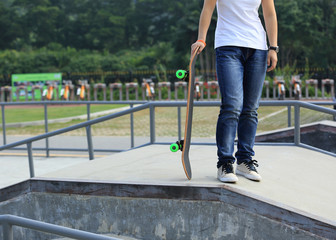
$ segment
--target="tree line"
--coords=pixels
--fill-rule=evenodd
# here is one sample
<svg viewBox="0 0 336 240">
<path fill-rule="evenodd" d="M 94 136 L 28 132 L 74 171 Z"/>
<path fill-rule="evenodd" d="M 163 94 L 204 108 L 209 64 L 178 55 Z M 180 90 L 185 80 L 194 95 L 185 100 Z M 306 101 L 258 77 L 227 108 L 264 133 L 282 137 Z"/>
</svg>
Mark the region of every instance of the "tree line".
<svg viewBox="0 0 336 240">
<path fill-rule="evenodd" d="M 201 0 L 95 0 L 0 0 L 0 74 L 5 75 L 14 73 L 37 72 L 82 72 L 93 71 L 175 69 L 186 66 L 189 58 L 190 45 L 197 39 L 199 18 L 203 3 Z M 336 68 L 336 55 L 333 50 L 336 43 L 336 0 L 275 0 L 279 26 L 279 43 L 281 50 L 279 54 L 279 67 L 291 66 L 303 69 L 308 63 L 310 67 Z M 208 35 L 206 51 L 200 56 L 199 66 L 204 72 L 214 69 L 214 55 L 213 46 L 216 17 L 216 12 L 213 16 Z"/>
</svg>

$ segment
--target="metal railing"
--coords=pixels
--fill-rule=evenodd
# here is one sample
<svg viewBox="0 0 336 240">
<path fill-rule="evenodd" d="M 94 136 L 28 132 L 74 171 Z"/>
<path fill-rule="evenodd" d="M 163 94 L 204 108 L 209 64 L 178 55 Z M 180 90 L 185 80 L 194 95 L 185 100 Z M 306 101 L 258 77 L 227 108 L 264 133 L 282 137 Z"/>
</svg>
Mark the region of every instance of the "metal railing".
<svg viewBox="0 0 336 240">
<path fill-rule="evenodd" d="M 0 215 L 0 225 L 2 225 L 3 231 L 3 240 L 14 240 L 13 235 L 13 226 L 17 226 L 31 229 L 42 232 L 53 234 L 60 236 L 65 237 L 82 240 L 120 240 L 122 239 L 112 237 L 104 236 L 97 234 L 69 228 L 55 225 L 25 218 L 15 216 L 11 215 Z"/>
<path fill-rule="evenodd" d="M 49 132 L 49 127 L 48 127 L 50 120 L 48 117 L 48 106 L 59 105 L 69 106 L 70 105 L 86 105 L 86 110 L 87 120 L 91 120 L 91 105 L 129 105 L 131 109 L 135 105 L 147 103 L 147 101 L 112 101 L 114 102 L 108 101 L 80 101 L 82 102 L 76 101 L 46 101 L 42 102 L 12 102 L 6 103 L 0 102 L 2 118 L 2 126 L 3 144 L 6 145 L 7 143 L 7 136 L 6 132 L 7 128 L 5 111 L 6 107 L 15 106 L 43 106 L 44 118 L 43 124 L 45 133 Z M 46 151 L 46 156 L 49 157 L 50 155 L 50 151 L 87 151 L 87 149 L 69 148 L 54 148 L 50 147 L 48 136 L 45 140 L 45 148 L 39 147 L 41 148 L 32 148 L 35 150 Z M 130 117 L 131 124 L 130 129 L 131 133 L 130 146 L 132 149 L 134 146 L 134 137 L 132 137 L 133 126 L 133 115 L 131 112 Z M 122 150 L 118 149 L 95 149 L 95 151 L 100 152 L 118 152 Z M 15 150 L 26 150 L 26 148 L 15 148 Z"/>
<path fill-rule="evenodd" d="M 181 139 L 182 132 L 181 127 L 181 107 L 186 107 L 186 101 L 180 102 L 175 101 L 165 102 L 148 102 L 135 107 L 133 105 L 142 103 L 144 102 L 133 102 L 129 102 L 131 108 L 126 110 L 83 122 L 78 124 L 29 138 L 16 142 L 4 145 L 0 147 L 0 151 L 14 148 L 21 145 L 26 145 L 27 147 L 29 166 L 30 176 L 33 177 L 35 176 L 34 168 L 32 143 L 40 140 L 82 128 L 86 128 L 86 135 L 88 148 L 84 150 L 88 151 L 90 160 L 94 160 L 94 151 L 92 142 L 91 127 L 92 125 L 116 118 L 130 114 L 131 118 L 130 130 L 131 132 L 131 148 L 134 148 L 134 122 L 133 115 L 134 113 L 142 110 L 149 109 L 150 141 L 147 143 L 140 146 L 145 146 L 159 142 L 156 141 L 155 124 L 155 108 L 160 107 L 177 107 L 178 113 L 178 138 Z M 319 106 L 316 104 L 323 105 L 335 105 L 335 102 L 319 102 L 315 104 L 298 101 L 261 101 L 259 106 L 288 106 L 288 125 L 291 126 L 291 108 L 294 107 L 294 143 L 256 143 L 260 145 L 291 145 L 300 146 L 334 156 L 336 157 L 336 154 L 326 151 L 301 143 L 300 138 L 300 109 L 305 108 L 329 114 L 336 116 L 336 110 L 331 109 Z M 220 102 L 203 101 L 201 102 L 195 102 L 194 107 L 216 107 L 220 106 Z M 93 104 L 96 102 L 87 102 L 86 104 Z M 162 143 L 166 145 L 171 143 Z"/>
</svg>

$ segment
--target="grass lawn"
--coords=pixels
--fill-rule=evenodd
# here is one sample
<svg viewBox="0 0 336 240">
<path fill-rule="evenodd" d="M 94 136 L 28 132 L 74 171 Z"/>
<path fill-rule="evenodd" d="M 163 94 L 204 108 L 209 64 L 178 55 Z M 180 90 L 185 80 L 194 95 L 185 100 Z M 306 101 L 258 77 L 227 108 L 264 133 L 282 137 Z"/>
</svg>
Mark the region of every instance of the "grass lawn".
<svg viewBox="0 0 336 240">
<path fill-rule="evenodd" d="M 31 107 L 32 105 L 28 107 L 21 107 L 23 106 L 15 107 L 5 107 L 5 119 L 6 123 L 28 122 L 31 121 L 44 120 L 44 107 L 42 106 Z M 48 119 L 53 119 L 70 117 L 87 114 L 87 105 L 75 105 L 69 106 L 65 105 L 57 106 L 48 106 L 47 110 L 48 112 Z M 91 105 L 90 110 L 91 113 L 109 110 L 126 106 L 127 105 L 120 105 L 112 104 L 110 105 L 101 104 L 97 105 Z"/>
<path fill-rule="evenodd" d="M 194 137 L 205 137 L 210 138 L 215 137 L 216 125 L 219 107 L 194 107 L 194 113 L 192 135 Z M 259 118 L 258 133 L 287 127 L 287 107 L 260 107 L 258 112 Z M 162 107 L 155 110 L 156 136 L 170 136 L 175 137 L 178 135 L 177 116 L 177 107 Z M 93 136 L 130 136 L 130 115 L 111 120 L 98 124 L 92 126 L 92 132 Z M 149 123 L 149 110 L 147 109 L 134 113 L 134 126 L 135 136 L 150 136 Z M 86 114 L 86 105 L 81 106 L 67 107 L 52 107 L 48 108 L 48 114 L 49 118 L 58 118 Z M 301 108 L 301 124 L 305 124 L 323 120 L 332 120 L 332 116 L 327 114 L 321 113 Z M 9 135 L 36 135 L 44 133 L 44 126 L 27 126 L 29 127 L 13 128 L 8 127 L 6 133 Z M 75 120 L 65 123 L 56 123 L 48 125 L 50 131 L 52 131 L 82 122 L 84 120 Z M 118 106 L 112 105 L 96 105 L 91 107 L 91 112 L 103 111 Z M 74 131 L 70 132 L 64 135 L 79 136 L 86 136 L 85 128 Z M 20 121 L 22 114 L 32 114 L 30 111 L 23 113 L 20 110 L 16 109 L 11 117 L 13 122 L 20 116 Z M 185 108 L 182 108 L 181 115 L 181 123 L 182 135 L 184 131 Z M 36 113 L 35 120 L 43 120 L 43 109 L 40 109 L 40 113 Z M 292 107 L 292 126 L 294 123 L 294 110 Z M 33 121 L 28 116 L 26 121 Z"/>
</svg>

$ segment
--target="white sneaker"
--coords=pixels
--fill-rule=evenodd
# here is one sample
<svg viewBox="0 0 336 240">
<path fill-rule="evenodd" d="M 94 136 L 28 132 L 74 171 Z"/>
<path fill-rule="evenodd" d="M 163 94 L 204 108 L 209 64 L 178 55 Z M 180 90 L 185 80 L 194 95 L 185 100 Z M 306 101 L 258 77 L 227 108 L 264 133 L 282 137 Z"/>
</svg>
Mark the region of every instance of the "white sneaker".
<svg viewBox="0 0 336 240">
<path fill-rule="evenodd" d="M 227 163 L 218 168 L 217 177 L 221 182 L 232 183 L 236 183 L 238 180 L 237 176 L 234 174 L 233 167 L 231 163 Z"/>
<path fill-rule="evenodd" d="M 257 171 L 256 167 L 258 167 L 259 166 L 256 160 L 249 160 L 237 165 L 236 171 L 237 175 L 241 175 L 251 180 L 256 181 L 261 181 L 262 177 L 260 175 Z"/>
</svg>

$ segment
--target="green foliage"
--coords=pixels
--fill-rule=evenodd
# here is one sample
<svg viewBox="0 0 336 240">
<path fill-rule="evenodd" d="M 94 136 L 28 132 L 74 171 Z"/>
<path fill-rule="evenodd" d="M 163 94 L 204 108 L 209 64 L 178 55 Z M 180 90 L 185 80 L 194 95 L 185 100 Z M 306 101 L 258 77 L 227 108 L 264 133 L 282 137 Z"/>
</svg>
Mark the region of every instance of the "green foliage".
<svg viewBox="0 0 336 240">
<path fill-rule="evenodd" d="M 283 76 L 286 84 L 287 85 L 289 86 L 291 79 L 292 76 L 298 74 L 296 70 L 296 63 L 295 63 L 291 66 L 287 64 L 285 67 L 281 68 L 279 68 L 279 67 L 275 69 L 275 76 Z"/>
<path fill-rule="evenodd" d="M 296 60 L 299 67 L 304 67 L 307 57 L 313 67 L 321 67 L 336 66 L 336 59 L 334 54 L 328 54 L 333 51 L 333 45 L 335 44 L 336 26 L 336 1 L 332 0 L 301 0 L 297 1 L 279 0 L 275 2 L 277 11 L 279 30 L 279 43 L 281 47 L 280 60 L 281 68 L 288 64 L 292 65 Z"/>
<path fill-rule="evenodd" d="M 311 74 L 309 72 L 309 62 L 308 58 L 304 59 L 306 60 L 304 71 L 304 73 L 301 79 L 304 80 L 306 80 L 311 78 Z"/>
<path fill-rule="evenodd" d="M 181 0 L 177 1 L 165 0 L 156 1 L 152 0 L 126 0 L 120 1 L 86 0 L 4 0 L 0 2 L 0 74 L 60 71 L 65 72 L 124 71 L 164 69 L 174 69 L 183 67 L 187 65 L 190 52 L 190 44 L 197 40 L 198 30 L 198 23 L 203 1 L 199 0 Z M 304 68 L 308 62 L 310 67 L 336 68 L 336 54 L 332 54 L 336 43 L 336 0 L 278 0 L 275 1 L 278 19 L 279 31 L 279 44 L 281 48 L 279 55 L 279 65 L 286 73 L 295 67 Z M 207 66 L 212 66 L 214 34 L 217 16 L 215 11 L 211 22 L 207 37 L 207 49 L 200 58 L 205 59 L 201 65 L 202 71 Z"/>
<path fill-rule="evenodd" d="M 160 63 L 158 67 L 155 67 L 155 74 L 159 82 L 166 82 L 167 80 L 167 72 L 165 67 L 161 64 Z"/>
<path fill-rule="evenodd" d="M 25 51 L 9 50 L 0 51 L 0 73 L 5 74 L 19 73 L 42 72 L 87 72 L 110 71 L 148 70 L 157 65 L 162 69 L 165 66 L 173 67 L 171 64 L 172 49 L 168 46 L 171 44 L 160 43 L 152 47 L 148 47 L 137 50 L 126 50 L 120 51 L 116 54 L 112 54 L 107 51 L 101 52 L 90 50 L 78 50 L 69 47 L 64 48 L 58 44 L 53 43 L 45 47 L 35 50 L 30 49 Z M 167 56 L 159 57 L 166 53 L 167 53 Z"/>
</svg>

